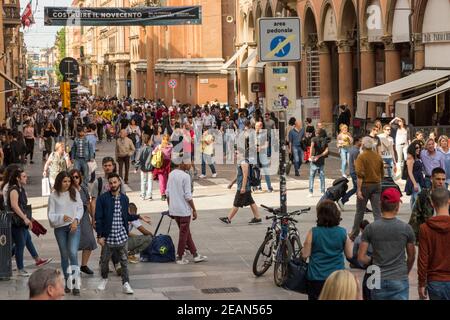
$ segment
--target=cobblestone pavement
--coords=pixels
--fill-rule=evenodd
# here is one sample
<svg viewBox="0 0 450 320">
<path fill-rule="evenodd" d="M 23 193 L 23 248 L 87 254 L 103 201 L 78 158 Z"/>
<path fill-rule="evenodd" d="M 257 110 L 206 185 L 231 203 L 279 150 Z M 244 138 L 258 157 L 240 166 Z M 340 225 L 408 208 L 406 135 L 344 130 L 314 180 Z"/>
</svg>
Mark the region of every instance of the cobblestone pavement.
<svg viewBox="0 0 450 320">
<path fill-rule="evenodd" d="M 273 300 L 278 299 L 307 299 L 304 295 L 282 289 L 274 286 L 272 268 L 263 276 L 257 279 L 253 274 L 251 268 L 254 256 L 270 223 L 266 220 L 260 225 L 248 225 L 251 215 L 250 209 L 242 209 L 231 225 L 223 225 L 218 218 L 227 214 L 231 206 L 235 190 L 225 189 L 234 174 L 234 166 L 219 166 L 219 178 L 196 181 L 194 197 L 200 218 L 192 223 L 192 234 L 200 253 L 208 256 L 208 261 L 197 264 L 192 262 L 185 266 L 172 263 L 142 263 L 129 265 L 131 287 L 136 291 L 134 295 L 127 296 L 121 293 L 121 280 L 114 273 L 110 273 L 110 280 L 106 292 L 98 292 L 96 288 L 100 280 L 98 261 L 100 249 L 93 252 L 89 265 L 95 272 L 94 276 L 82 276 L 82 284 L 81 297 L 66 296 L 65 299 L 222 299 L 230 300 L 235 299 Z M 32 237 L 41 257 L 54 259 L 50 265 L 56 267 L 60 266 L 59 254 L 53 232 L 46 219 L 46 198 L 40 197 L 40 163 L 36 163 L 29 171 L 32 183 L 27 189 L 34 207 L 33 215 L 50 230 L 43 238 Z M 288 181 L 288 200 L 289 210 L 311 206 L 311 212 L 300 217 L 298 225 L 303 242 L 307 231 L 316 224 L 314 207 L 320 197 L 317 178 L 315 185 L 315 197 L 308 198 L 306 166 L 301 169 L 301 179 L 290 177 Z M 131 174 L 130 179 L 130 186 L 127 193 L 132 201 L 136 203 L 140 213 L 147 213 L 152 219 L 153 225 L 147 228 L 153 230 L 159 219 L 160 212 L 167 209 L 167 205 L 160 200 L 157 183 L 154 187 L 154 201 L 144 201 L 139 199 L 138 187 L 139 179 L 138 174 Z M 15 271 L 13 278 L 8 281 L 0 281 L 0 299 L 26 299 L 28 294 L 27 280 L 17 276 Z M 327 186 L 331 185 L 333 179 L 339 176 L 340 160 L 330 157 L 326 165 Z M 345 208 L 341 225 L 349 231 L 353 223 L 356 199 L 352 199 Z M 254 194 L 256 203 L 272 206 L 279 204 L 279 192 L 269 193 Z M 415 266 L 410 275 L 410 299 L 417 299 L 417 272 Z M 408 221 L 410 213 L 409 199 L 404 199 L 399 217 L 404 221 Z M 209 294 L 202 289 L 237 288 L 237 292 Z M 98 159 L 107 154 L 112 154 L 113 146 L 101 144 Z M 31 257 L 25 251 L 25 264 L 30 272 L 35 270 Z M 178 236 L 177 227 L 172 227 L 170 234 L 177 245 Z M 163 232 L 167 231 L 169 221 L 165 220 L 161 228 Z M 361 279 L 363 275 L 361 270 L 350 269 Z M 278 188 L 278 180 L 274 178 L 276 191 Z M 367 219 L 372 220 L 372 215 L 367 215 Z"/>
</svg>

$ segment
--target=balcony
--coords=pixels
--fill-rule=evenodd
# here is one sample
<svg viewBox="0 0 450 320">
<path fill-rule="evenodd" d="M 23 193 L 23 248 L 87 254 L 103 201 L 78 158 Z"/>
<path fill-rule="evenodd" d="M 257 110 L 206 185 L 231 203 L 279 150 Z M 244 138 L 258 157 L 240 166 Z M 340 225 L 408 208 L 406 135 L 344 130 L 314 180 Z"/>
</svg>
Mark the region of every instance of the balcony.
<svg viewBox="0 0 450 320">
<path fill-rule="evenodd" d="M 3 13 L 2 11 L 3 17 L 3 24 L 7 26 L 17 26 L 21 24 L 20 9 L 19 5 L 17 4 L 9 3 L 11 4 L 4 4 L 2 5 Z"/>
</svg>

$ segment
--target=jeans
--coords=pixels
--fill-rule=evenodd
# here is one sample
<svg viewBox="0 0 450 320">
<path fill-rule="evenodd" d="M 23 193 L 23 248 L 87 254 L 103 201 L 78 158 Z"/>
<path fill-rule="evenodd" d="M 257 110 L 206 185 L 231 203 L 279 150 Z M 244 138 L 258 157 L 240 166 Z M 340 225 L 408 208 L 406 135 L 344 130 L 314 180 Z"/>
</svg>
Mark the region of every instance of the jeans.
<svg viewBox="0 0 450 320">
<path fill-rule="evenodd" d="M 346 172 L 348 164 L 349 154 L 349 150 L 346 148 L 341 147 L 340 149 L 341 165 L 341 172 L 343 176 L 346 175 Z"/>
<path fill-rule="evenodd" d="M 371 292 L 371 300 L 409 300 L 409 283 L 407 279 L 405 280 L 381 280 L 381 289 L 373 289 Z"/>
<path fill-rule="evenodd" d="M 11 226 L 12 239 L 15 245 L 15 257 L 17 268 L 18 270 L 22 270 L 24 267 L 24 263 L 23 259 L 24 249 L 26 245 L 26 239 L 25 232 L 27 231 L 24 227 L 20 227 L 18 228 L 14 226 Z"/>
<path fill-rule="evenodd" d="M 87 162 L 84 158 L 80 159 L 79 158 L 74 160 L 74 169 L 76 169 L 80 171 L 82 173 L 83 177 L 83 181 L 88 181 L 90 180 L 89 173 L 89 168 Z"/>
<path fill-rule="evenodd" d="M 152 197 L 153 177 L 153 173 L 151 172 L 144 172 L 142 170 L 140 174 L 141 178 L 141 197 Z"/>
<path fill-rule="evenodd" d="M 116 245 L 111 245 L 107 243 L 102 247 L 100 262 L 101 268 L 101 275 L 103 279 L 107 279 L 109 271 L 109 262 L 113 254 L 120 257 L 120 262 L 122 270 L 121 273 L 122 280 L 122 284 L 129 282 L 128 267 L 128 247 L 127 241 L 122 244 Z"/>
<path fill-rule="evenodd" d="M 214 165 L 213 156 L 211 155 L 206 154 L 202 153 L 202 160 L 201 169 L 202 175 L 206 175 L 206 164 L 208 164 L 211 170 L 212 174 L 215 174 L 216 172 L 215 166 Z"/>
<path fill-rule="evenodd" d="M 413 190 L 412 194 L 411 195 L 410 203 L 411 207 L 411 211 L 414 207 L 414 205 L 418 197 L 418 195 L 421 191 L 421 188 L 419 184 L 418 186 L 418 190 L 417 192 Z"/>
<path fill-rule="evenodd" d="M 325 182 L 324 165 L 315 165 L 317 164 L 311 162 L 310 165 L 309 185 L 309 192 L 313 194 L 314 180 L 317 171 L 319 171 L 320 183 L 321 193 L 325 193 Z"/>
<path fill-rule="evenodd" d="M 292 151 L 293 155 L 295 172 L 298 173 L 300 169 L 300 167 L 302 163 L 303 155 L 303 151 L 300 146 L 292 146 Z"/>
<path fill-rule="evenodd" d="M 346 193 L 342 198 L 341 200 L 343 204 L 344 204 L 349 201 L 349 200 L 357 191 L 357 178 L 356 173 L 351 173 L 350 175 L 352 179 L 353 187 L 353 188 Z"/>
<path fill-rule="evenodd" d="M 380 198 L 381 194 L 381 184 L 363 184 L 361 191 L 364 198 L 363 200 L 357 198 L 357 208 L 355 216 L 354 223 L 351 234 L 352 239 L 356 238 L 359 234 L 360 230 L 360 223 L 363 221 L 367 203 L 370 200 L 372 207 L 373 212 L 374 220 L 377 220 L 381 218 Z"/>
<path fill-rule="evenodd" d="M 393 168 L 394 162 L 392 158 L 383 158 L 383 160 L 386 166 L 386 175 L 390 177 L 393 177 Z"/>
<path fill-rule="evenodd" d="M 134 255 L 143 251 L 151 244 L 153 237 L 149 235 L 139 235 L 135 236 L 130 236 L 128 239 L 128 250 L 130 255 Z"/>
<path fill-rule="evenodd" d="M 402 145 L 395 145 L 395 149 L 397 154 L 397 163 L 401 164 L 400 165 L 401 170 L 402 170 L 403 170 L 404 162 L 407 158 L 407 151 L 408 145 L 406 144 Z"/>
<path fill-rule="evenodd" d="M 266 153 L 263 152 L 258 154 L 259 158 L 259 161 L 261 165 L 261 169 L 265 179 L 267 186 L 268 190 L 273 190 L 271 183 L 270 175 L 269 170 L 269 162 L 268 157 Z M 259 189 L 261 189 L 261 182 L 259 186 Z"/>
<path fill-rule="evenodd" d="M 67 281 L 69 276 L 68 271 L 69 263 L 70 261 L 70 266 L 78 266 L 78 256 L 77 256 L 80 240 L 80 234 L 81 234 L 79 225 L 75 232 L 70 232 L 70 225 L 53 229 L 55 236 L 59 249 L 61 258 L 61 267 L 64 273 L 64 276 Z"/>
<path fill-rule="evenodd" d="M 427 289 L 430 300 L 450 300 L 450 282 L 432 281 L 427 284 Z"/>
<path fill-rule="evenodd" d="M 179 238 L 177 252 L 177 256 L 181 258 L 184 255 L 186 247 L 190 252 L 194 257 L 197 253 L 197 250 L 192 238 L 190 230 L 190 226 L 191 216 L 183 217 L 175 216 L 175 220 L 179 228 Z"/>
<path fill-rule="evenodd" d="M 26 247 L 33 259 L 35 259 L 39 256 L 36 250 L 32 241 L 31 235 L 28 229 L 25 229 L 25 245 Z M 15 254 L 15 245 L 13 245 L 12 248 L 12 256 L 16 255 Z"/>
<path fill-rule="evenodd" d="M 123 157 L 119 157 L 117 158 L 119 166 L 119 175 L 123 178 L 125 183 L 126 183 L 127 185 L 129 176 L 130 160 L 130 156 L 127 156 Z M 123 174 L 123 168 L 125 165 L 125 177 Z"/>
</svg>

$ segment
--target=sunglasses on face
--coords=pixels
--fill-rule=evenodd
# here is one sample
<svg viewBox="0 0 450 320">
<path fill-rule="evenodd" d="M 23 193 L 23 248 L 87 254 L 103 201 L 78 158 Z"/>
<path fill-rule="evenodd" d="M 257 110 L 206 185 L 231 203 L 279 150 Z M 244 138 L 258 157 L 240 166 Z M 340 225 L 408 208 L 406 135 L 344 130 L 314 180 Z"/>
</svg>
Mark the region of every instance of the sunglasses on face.
<svg viewBox="0 0 450 320">
<path fill-rule="evenodd" d="M 79 177 L 81 176 L 76 175 L 72 176 L 72 179 L 77 179 L 77 180 L 81 178 Z"/>
</svg>

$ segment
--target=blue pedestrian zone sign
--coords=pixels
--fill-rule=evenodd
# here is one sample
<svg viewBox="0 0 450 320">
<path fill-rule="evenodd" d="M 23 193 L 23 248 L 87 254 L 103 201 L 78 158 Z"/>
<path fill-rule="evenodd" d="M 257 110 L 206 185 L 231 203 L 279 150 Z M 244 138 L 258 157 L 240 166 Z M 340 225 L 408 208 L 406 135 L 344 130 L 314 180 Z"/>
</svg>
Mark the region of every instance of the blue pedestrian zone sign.
<svg viewBox="0 0 450 320">
<path fill-rule="evenodd" d="M 282 36 L 277 36 L 271 41 L 270 46 L 270 51 L 277 50 L 279 51 L 275 51 L 275 56 L 280 58 L 284 57 L 289 54 L 289 53 L 291 49 L 291 44 L 288 42 L 286 42 L 286 37 Z M 282 47 L 278 48 L 281 44 Z"/>
<path fill-rule="evenodd" d="M 259 18 L 258 50 L 259 62 L 295 62 L 301 60 L 301 40 L 300 19 L 295 17 L 288 18 Z"/>
</svg>

